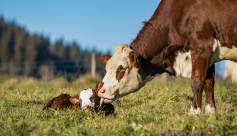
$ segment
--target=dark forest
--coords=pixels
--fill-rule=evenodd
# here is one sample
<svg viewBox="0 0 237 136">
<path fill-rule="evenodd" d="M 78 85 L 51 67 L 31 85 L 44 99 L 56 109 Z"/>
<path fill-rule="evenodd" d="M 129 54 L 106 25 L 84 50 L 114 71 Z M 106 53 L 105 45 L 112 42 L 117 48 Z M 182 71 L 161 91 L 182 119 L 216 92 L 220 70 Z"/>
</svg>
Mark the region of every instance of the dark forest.
<svg viewBox="0 0 237 136">
<path fill-rule="evenodd" d="M 0 72 L 15 75 L 21 75 L 35 77 L 39 79 L 43 78 L 50 79 L 56 76 L 61 76 L 66 74 L 68 76 L 78 76 L 83 75 L 90 72 L 91 66 L 91 53 L 94 52 L 96 57 L 96 71 L 98 75 L 103 75 L 105 71 L 104 66 L 100 59 L 101 52 L 96 50 L 82 49 L 79 44 L 75 41 L 65 44 L 62 38 L 57 40 L 54 44 L 51 44 L 49 38 L 41 34 L 30 34 L 25 28 L 18 25 L 13 21 L 5 21 L 3 17 L 0 17 Z"/>
</svg>

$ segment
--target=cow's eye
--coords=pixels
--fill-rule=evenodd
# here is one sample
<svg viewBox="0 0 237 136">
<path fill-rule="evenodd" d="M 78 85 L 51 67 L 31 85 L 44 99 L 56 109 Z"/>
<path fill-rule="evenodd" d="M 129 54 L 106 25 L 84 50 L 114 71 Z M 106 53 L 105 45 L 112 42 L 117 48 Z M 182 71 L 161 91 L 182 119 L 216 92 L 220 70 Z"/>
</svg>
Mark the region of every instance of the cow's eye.
<svg viewBox="0 0 237 136">
<path fill-rule="evenodd" d="M 123 72 L 126 71 L 127 68 L 125 67 L 126 68 L 121 68 L 119 72 Z"/>
<path fill-rule="evenodd" d="M 126 71 L 127 67 L 123 67 L 121 64 L 117 69 L 116 73 L 117 72 L 122 72 Z"/>
</svg>

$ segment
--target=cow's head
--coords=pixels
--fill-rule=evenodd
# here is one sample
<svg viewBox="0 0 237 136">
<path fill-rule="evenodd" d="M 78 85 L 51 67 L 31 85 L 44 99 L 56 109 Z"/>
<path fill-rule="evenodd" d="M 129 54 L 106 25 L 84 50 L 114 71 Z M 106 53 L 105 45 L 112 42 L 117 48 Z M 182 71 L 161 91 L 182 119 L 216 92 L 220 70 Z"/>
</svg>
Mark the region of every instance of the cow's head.
<svg viewBox="0 0 237 136">
<path fill-rule="evenodd" d="M 107 55 L 103 55 L 101 58 L 102 62 L 106 65 L 106 70 L 107 72 L 103 80 L 103 85 L 101 89 L 99 90 L 98 94 L 102 99 L 100 100 L 106 103 L 110 103 L 115 100 L 130 93 L 134 92 L 140 89 L 144 84 L 144 80 L 138 71 L 140 67 L 140 63 L 138 57 L 134 51 L 126 44 L 120 44 L 116 49 L 113 55 L 114 56 Z"/>
</svg>

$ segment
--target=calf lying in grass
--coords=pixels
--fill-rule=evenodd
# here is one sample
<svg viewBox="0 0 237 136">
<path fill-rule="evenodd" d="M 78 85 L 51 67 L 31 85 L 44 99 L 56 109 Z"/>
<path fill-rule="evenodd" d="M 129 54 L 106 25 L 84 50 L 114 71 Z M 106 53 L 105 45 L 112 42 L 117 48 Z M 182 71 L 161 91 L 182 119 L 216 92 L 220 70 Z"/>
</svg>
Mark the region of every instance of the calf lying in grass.
<svg viewBox="0 0 237 136">
<path fill-rule="evenodd" d="M 43 109 L 43 110 L 51 108 L 50 109 L 58 110 L 56 109 L 63 110 L 68 110 L 66 109 L 76 110 L 80 109 L 80 104 L 79 97 L 77 96 L 72 97 L 68 94 L 61 94 L 60 96 L 56 97 L 49 101 Z"/>
<path fill-rule="evenodd" d="M 96 86 L 95 90 L 89 88 L 89 89 L 82 90 L 78 98 L 78 96 L 71 97 L 69 94 L 63 94 L 50 100 L 43 109 L 43 110 L 47 109 L 51 109 L 58 110 L 56 109 L 63 110 L 69 110 L 67 109 L 74 110 L 80 110 L 87 111 L 92 108 L 95 110 L 93 111 L 104 111 L 105 113 L 105 115 L 112 115 L 114 112 L 114 106 L 111 104 L 105 104 L 101 106 L 100 105 L 100 98 L 97 94 L 100 89 L 102 86 L 102 82 L 99 82 Z"/>
</svg>

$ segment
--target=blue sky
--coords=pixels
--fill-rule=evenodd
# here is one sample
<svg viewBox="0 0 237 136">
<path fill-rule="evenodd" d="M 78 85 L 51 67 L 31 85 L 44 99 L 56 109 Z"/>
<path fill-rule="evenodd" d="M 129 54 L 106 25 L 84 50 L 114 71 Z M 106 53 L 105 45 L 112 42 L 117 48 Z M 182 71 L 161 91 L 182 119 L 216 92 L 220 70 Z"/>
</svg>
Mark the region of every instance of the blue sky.
<svg viewBox="0 0 237 136">
<path fill-rule="evenodd" d="M 66 1 L 58 0 L 42 0 L 38 1 L 26 0 L 0 0 L 0 15 L 3 15 L 6 20 L 15 20 L 20 25 L 24 26 L 30 33 L 41 33 L 48 36 L 53 44 L 56 39 L 63 38 L 67 42 L 77 41 L 84 48 L 88 48 L 90 49 L 94 47 L 99 50 L 104 51 L 110 50 L 113 51 L 118 44 L 125 43 L 130 43 L 136 36 L 142 26 L 142 22 L 148 20 L 152 15 L 160 1 L 158 0 L 152 0 L 146 1 L 142 0 L 130 1 L 120 0 L 122 1 L 96 0 L 70 0 Z"/>
<path fill-rule="evenodd" d="M 38 1 L 34 0 L 0 0 L 0 14 L 7 20 L 15 20 L 17 24 L 23 26 L 31 33 L 43 34 L 49 37 L 52 43 L 54 43 L 56 39 L 63 38 L 66 43 L 74 41 L 77 41 L 83 49 L 87 48 L 90 49 L 95 48 L 98 50 L 105 52 L 109 50 L 113 52 L 115 48 L 118 44 L 125 43 L 130 44 L 137 34 L 143 25 L 142 22 L 149 20 L 161 0 L 151 0 L 147 1 L 143 0 L 136 0 L 131 1 L 119 0 L 81 0 L 42 0 Z M 220 74 L 224 75 L 224 62 L 221 62 L 220 67 Z"/>
</svg>

